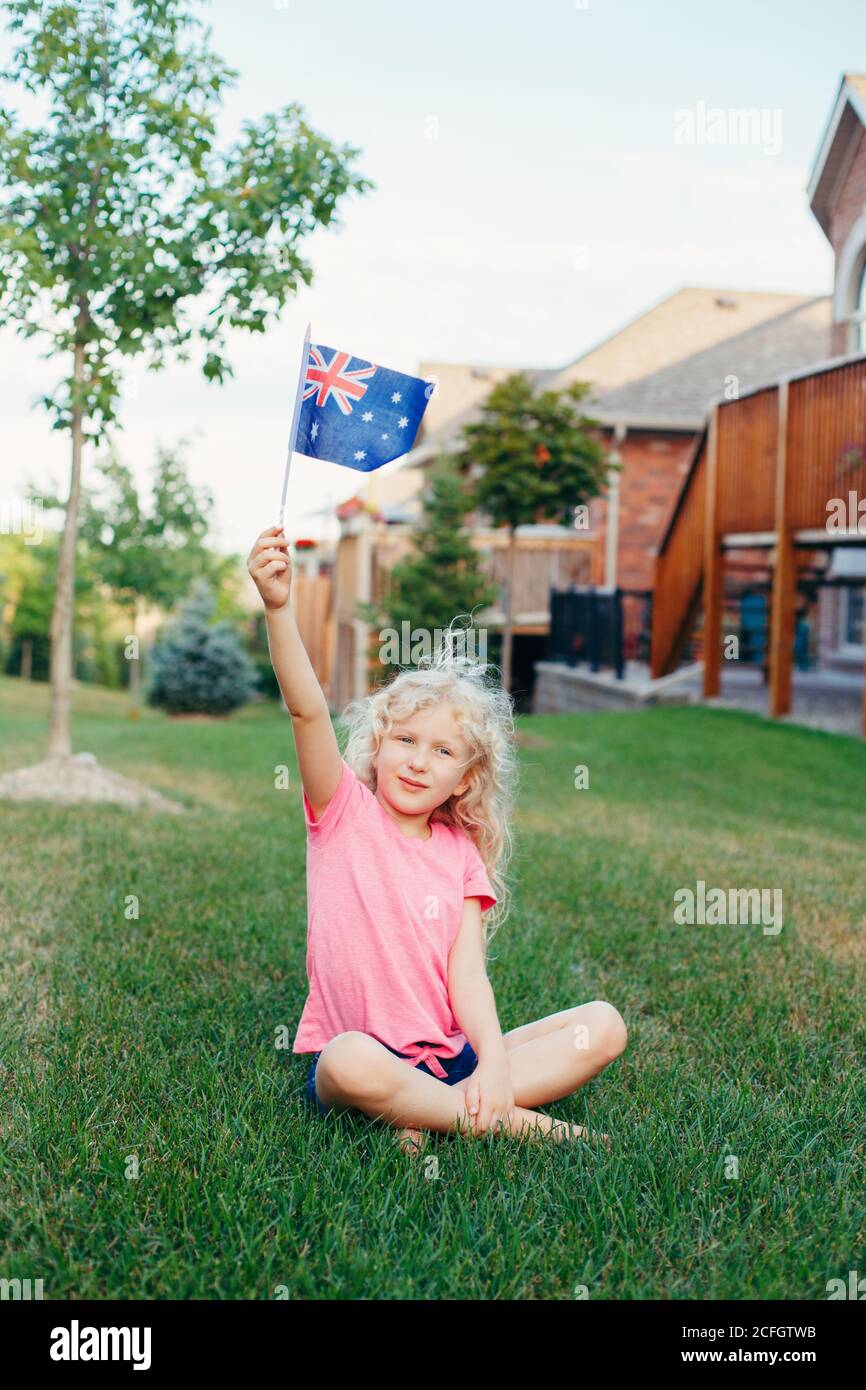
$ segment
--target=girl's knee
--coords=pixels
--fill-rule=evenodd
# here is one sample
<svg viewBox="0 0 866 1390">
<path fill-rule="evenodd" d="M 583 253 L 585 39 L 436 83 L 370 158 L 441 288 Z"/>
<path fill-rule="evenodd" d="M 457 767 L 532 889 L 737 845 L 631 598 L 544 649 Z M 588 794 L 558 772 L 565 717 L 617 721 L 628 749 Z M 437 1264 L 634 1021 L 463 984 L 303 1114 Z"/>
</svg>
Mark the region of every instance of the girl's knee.
<svg viewBox="0 0 866 1390">
<path fill-rule="evenodd" d="M 386 1066 L 389 1055 L 375 1039 L 360 1031 L 348 1031 L 337 1035 L 322 1050 L 317 1067 L 343 1094 L 358 1099 L 378 1096 L 382 1089 Z"/>
<path fill-rule="evenodd" d="M 597 1000 L 592 1002 L 588 1007 L 592 1012 L 589 1024 L 590 1038 L 593 1047 L 602 1052 L 607 1061 L 612 1061 L 624 1051 L 628 1040 L 628 1032 L 622 1017 L 616 1008 L 606 1001 Z"/>
</svg>

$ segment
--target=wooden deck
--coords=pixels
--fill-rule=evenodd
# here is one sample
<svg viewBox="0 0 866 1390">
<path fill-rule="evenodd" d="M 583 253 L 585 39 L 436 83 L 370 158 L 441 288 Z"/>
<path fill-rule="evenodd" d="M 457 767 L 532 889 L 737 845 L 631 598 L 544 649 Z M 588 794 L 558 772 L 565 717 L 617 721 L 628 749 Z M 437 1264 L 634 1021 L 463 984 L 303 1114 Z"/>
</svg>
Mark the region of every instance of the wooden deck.
<svg viewBox="0 0 866 1390">
<path fill-rule="evenodd" d="M 717 401 L 699 438 L 656 560 L 651 667 L 653 678 L 673 672 L 699 615 L 703 615 L 704 695 L 719 694 L 722 653 L 721 624 L 725 555 L 732 550 L 770 548 L 773 577 L 770 644 L 770 714 L 786 715 L 791 708 L 791 676 L 798 568 L 808 565 L 813 551 L 854 543 L 866 544 L 866 526 L 859 532 L 856 522 L 840 533 L 828 529 L 829 505 L 833 499 L 866 498 L 866 354 L 840 359 L 788 376 L 735 399 Z M 864 697 L 864 731 L 866 735 L 866 701 Z"/>
</svg>

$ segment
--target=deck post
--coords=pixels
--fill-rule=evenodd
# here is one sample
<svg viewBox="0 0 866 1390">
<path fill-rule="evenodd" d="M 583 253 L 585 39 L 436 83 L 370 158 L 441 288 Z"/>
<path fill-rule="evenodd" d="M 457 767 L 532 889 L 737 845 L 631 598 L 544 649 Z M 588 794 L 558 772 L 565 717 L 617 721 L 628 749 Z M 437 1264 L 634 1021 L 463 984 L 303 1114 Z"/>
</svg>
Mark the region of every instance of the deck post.
<svg viewBox="0 0 866 1390">
<path fill-rule="evenodd" d="M 704 670 L 703 693 L 706 699 L 720 694 L 722 593 L 723 589 L 723 560 L 718 522 L 718 426 L 719 406 L 717 402 L 712 408 L 708 426 L 707 449 L 707 470 L 705 504 L 704 567 L 704 621 L 703 626 Z"/>
<path fill-rule="evenodd" d="M 796 566 L 789 504 L 790 498 L 787 439 L 788 429 L 788 381 L 781 381 L 778 388 L 778 430 L 777 437 L 775 527 L 776 531 L 776 561 L 773 576 L 770 640 L 770 695 L 769 712 L 772 718 L 789 714 L 791 707 L 792 673 L 796 594 Z"/>
</svg>

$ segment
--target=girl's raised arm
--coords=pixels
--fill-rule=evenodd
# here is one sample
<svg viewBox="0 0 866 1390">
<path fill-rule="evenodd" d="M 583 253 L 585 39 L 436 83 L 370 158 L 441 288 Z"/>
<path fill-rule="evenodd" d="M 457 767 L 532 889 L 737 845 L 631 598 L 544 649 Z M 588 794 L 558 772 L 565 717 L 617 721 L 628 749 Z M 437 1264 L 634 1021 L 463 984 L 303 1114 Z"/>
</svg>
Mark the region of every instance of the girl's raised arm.
<svg viewBox="0 0 866 1390">
<path fill-rule="evenodd" d="M 288 541 L 280 527 L 274 526 L 264 530 L 253 546 L 247 561 L 247 568 L 258 588 L 265 607 L 269 647 L 273 667 L 285 702 L 291 716 L 297 756 L 302 782 L 316 819 L 320 818 L 339 786 L 342 773 L 342 761 L 326 701 L 303 644 L 291 606 L 291 563 L 288 550 Z"/>
</svg>

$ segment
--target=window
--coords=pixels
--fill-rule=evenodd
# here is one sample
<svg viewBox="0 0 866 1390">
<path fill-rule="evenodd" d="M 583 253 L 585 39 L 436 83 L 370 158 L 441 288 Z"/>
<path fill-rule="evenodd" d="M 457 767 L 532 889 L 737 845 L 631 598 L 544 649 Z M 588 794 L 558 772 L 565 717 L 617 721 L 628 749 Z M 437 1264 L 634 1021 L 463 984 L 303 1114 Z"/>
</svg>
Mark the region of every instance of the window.
<svg viewBox="0 0 866 1390">
<path fill-rule="evenodd" d="M 866 255 L 864 260 L 860 275 L 860 280 L 854 316 L 855 343 L 854 352 L 866 352 Z"/>
<path fill-rule="evenodd" d="M 864 598 L 866 591 L 862 588 L 848 588 L 844 630 L 846 643 L 854 645 L 864 645 Z"/>
</svg>

